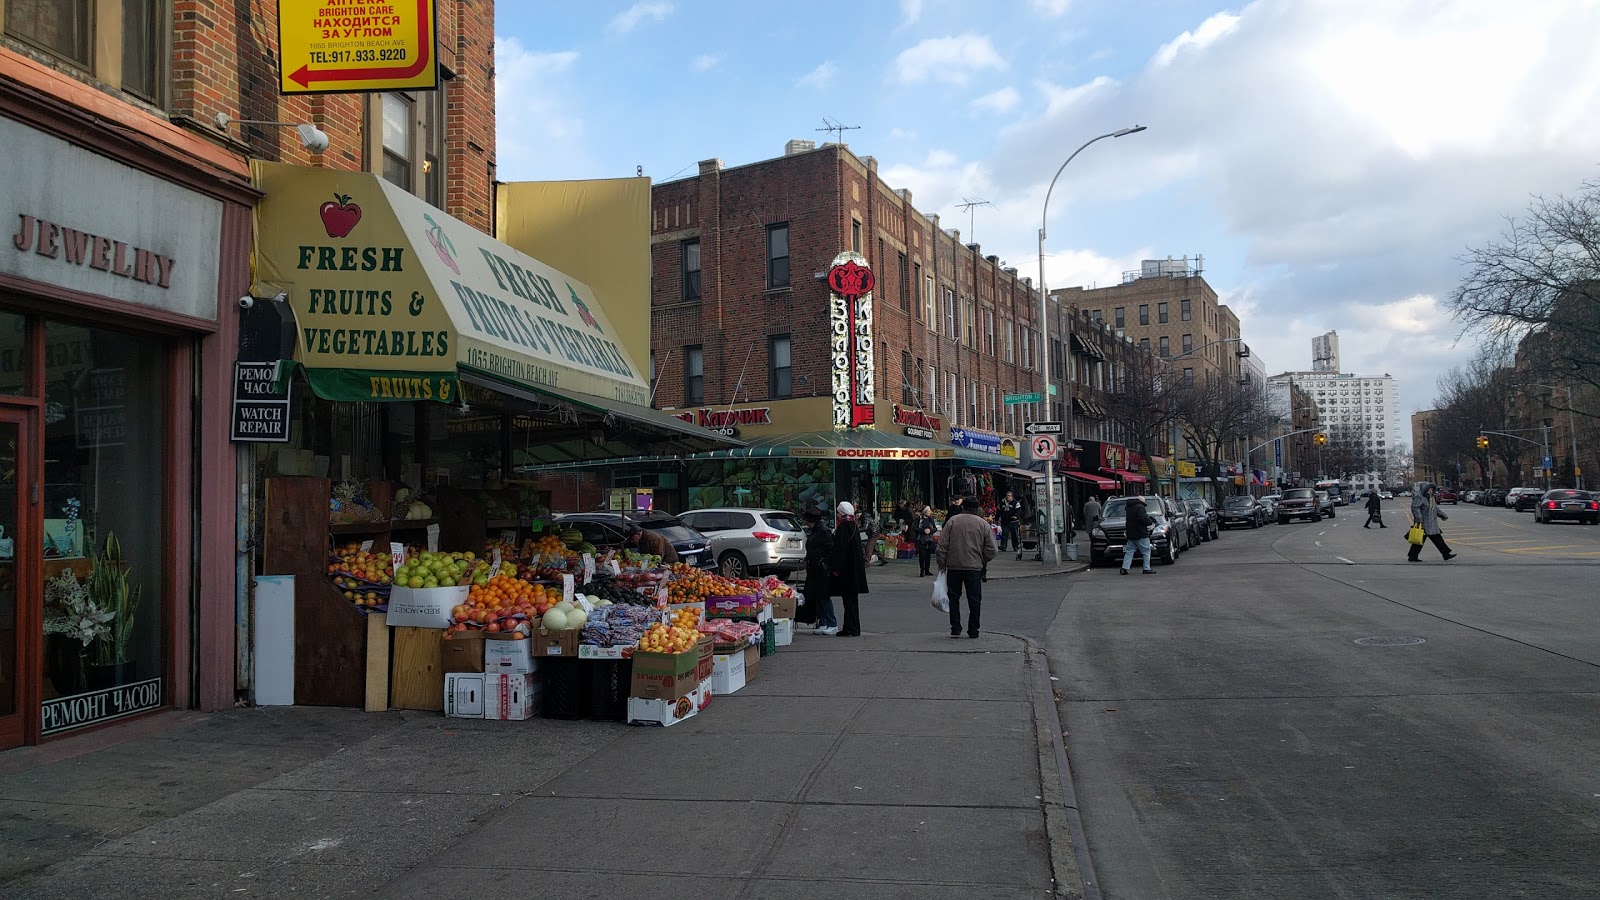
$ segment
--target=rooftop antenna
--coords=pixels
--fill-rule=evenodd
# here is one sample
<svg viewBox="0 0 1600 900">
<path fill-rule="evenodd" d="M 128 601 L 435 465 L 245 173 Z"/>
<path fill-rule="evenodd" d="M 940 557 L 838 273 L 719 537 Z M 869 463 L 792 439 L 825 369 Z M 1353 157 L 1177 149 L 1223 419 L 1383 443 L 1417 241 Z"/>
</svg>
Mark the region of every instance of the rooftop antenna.
<svg viewBox="0 0 1600 900">
<path fill-rule="evenodd" d="M 984 206 L 993 208 L 993 204 L 985 199 L 964 197 L 962 203 L 957 206 L 969 212 L 969 242 L 975 242 L 975 207 Z"/>
<path fill-rule="evenodd" d="M 843 143 L 844 132 L 850 130 L 859 130 L 861 126 L 849 126 L 845 125 L 825 115 L 822 119 L 824 127 L 813 130 L 821 132 L 838 133 L 838 143 Z"/>
</svg>

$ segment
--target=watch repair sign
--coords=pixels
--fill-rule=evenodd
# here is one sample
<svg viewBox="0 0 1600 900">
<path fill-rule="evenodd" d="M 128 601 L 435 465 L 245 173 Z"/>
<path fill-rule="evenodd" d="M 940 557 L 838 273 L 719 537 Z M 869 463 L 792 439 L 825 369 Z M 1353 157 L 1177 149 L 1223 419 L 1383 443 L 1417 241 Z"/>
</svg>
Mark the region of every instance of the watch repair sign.
<svg viewBox="0 0 1600 900">
<path fill-rule="evenodd" d="M 308 94 L 437 89 L 438 67 L 433 55 L 436 38 L 436 0 L 278 0 L 281 94 Z"/>
</svg>

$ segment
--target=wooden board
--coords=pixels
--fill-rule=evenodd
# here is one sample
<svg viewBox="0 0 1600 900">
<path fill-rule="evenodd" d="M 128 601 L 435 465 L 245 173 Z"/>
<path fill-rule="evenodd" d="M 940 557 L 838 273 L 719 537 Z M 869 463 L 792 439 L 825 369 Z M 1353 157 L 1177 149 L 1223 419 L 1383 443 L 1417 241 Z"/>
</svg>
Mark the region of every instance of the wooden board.
<svg viewBox="0 0 1600 900">
<path fill-rule="evenodd" d="M 393 641 L 390 700 L 392 708 L 443 711 L 444 672 L 441 656 L 442 630 L 437 628 L 392 627 Z"/>
<path fill-rule="evenodd" d="M 364 707 L 368 625 L 364 617 L 322 574 L 295 576 L 295 651 L 295 704 L 300 705 L 332 706 L 358 708 Z"/>
<path fill-rule="evenodd" d="M 391 637 L 385 614 L 380 612 L 367 615 L 367 644 L 365 690 L 365 711 L 384 711 L 389 709 L 389 697 L 391 654 Z"/>
<path fill-rule="evenodd" d="M 262 566 L 260 575 L 326 575 L 328 545 L 330 480 L 322 478 L 300 477 L 275 477 L 266 480 L 262 535 Z"/>
</svg>

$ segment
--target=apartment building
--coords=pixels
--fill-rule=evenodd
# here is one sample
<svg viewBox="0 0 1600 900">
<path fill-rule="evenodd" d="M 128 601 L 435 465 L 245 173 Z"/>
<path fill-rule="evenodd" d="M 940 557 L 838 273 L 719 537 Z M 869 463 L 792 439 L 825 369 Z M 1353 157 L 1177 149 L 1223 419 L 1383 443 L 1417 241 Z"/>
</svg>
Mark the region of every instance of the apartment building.
<svg viewBox="0 0 1600 900">
<path fill-rule="evenodd" d="M 1268 379 L 1269 385 L 1291 385 L 1306 392 L 1321 412 L 1321 423 L 1332 435 L 1358 441 L 1374 459 L 1382 459 L 1403 442 L 1400 424 L 1396 381 L 1390 376 L 1364 377 L 1346 373 L 1303 371 L 1282 373 Z M 1375 470 L 1352 477 L 1350 484 L 1356 491 L 1382 487 L 1382 466 L 1374 466 Z"/>
</svg>

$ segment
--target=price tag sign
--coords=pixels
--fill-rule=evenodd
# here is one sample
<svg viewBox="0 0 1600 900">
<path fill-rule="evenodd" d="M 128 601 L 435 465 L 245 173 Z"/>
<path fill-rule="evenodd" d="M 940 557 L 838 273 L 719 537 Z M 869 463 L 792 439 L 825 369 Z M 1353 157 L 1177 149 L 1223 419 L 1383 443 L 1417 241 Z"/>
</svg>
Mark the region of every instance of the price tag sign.
<svg viewBox="0 0 1600 900">
<path fill-rule="evenodd" d="M 369 539 L 362 542 L 360 546 L 360 552 L 365 553 L 370 552 L 373 544 L 373 540 Z"/>
<path fill-rule="evenodd" d="M 589 553 L 585 553 L 581 556 L 582 560 L 584 575 L 584 583 L 588 583 L 593 581 L 596 568 L 595 561 L 593 555 Z"/>
<path fill-rule="evenodd" d="M 514 529 L 503 529 L 500 533 L 500 539 L 509 544 L 515 544 L 517 537 L 517 531 Z"/>
<path fill-rule="evenodd" d="M 575 580 L 573 575 L 569 573 L 562 576 L 563 580 L 563 601 L 573 601 L 575 596 Z"/>
<path fill-rule="evenodd" d="M 663 605 L 667 604 L 669 597 L 668 585 L 664 582 L 659 585 L 657 593 L 657 600 L 658 604 Z"/>
<path fill-rule="evenodd" d="M 427 538 L 427 547 L 429 552 L 438 552 L 439 548 L 439 541 L 441 526 L 438 524 L 428 525 L 426 530 Z"/>
<path fill-rule="evenodd" d="M 502 564 L 502 556 L 500 550 L 496 549 L 492 555 L 491 571 L 490 576 L 499 575 Z"/>
<path fill-rule="evenodd" d="M 403 543 L 399 542 L 390 542 L 391 562 L 393 569 L 397 571 L 405 564 L 405 548 Z"/>
<path fill-rule="evenodd" d="M 610 571 L 613 576 L 620 576 L 621 572 L 621 568 L 620 564 L 617 560 L 613 559 L 608 561 L 607 565 Z"/>
</svg>

